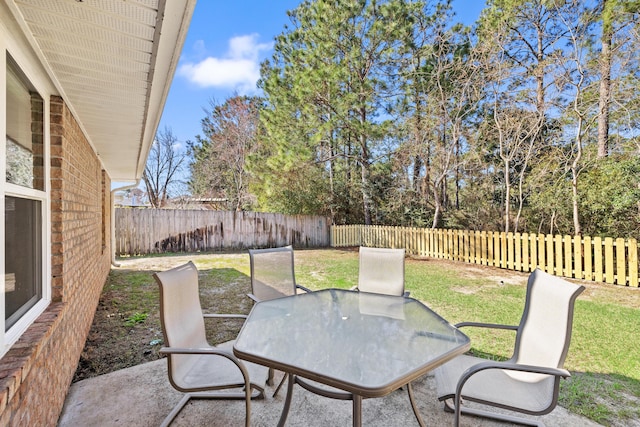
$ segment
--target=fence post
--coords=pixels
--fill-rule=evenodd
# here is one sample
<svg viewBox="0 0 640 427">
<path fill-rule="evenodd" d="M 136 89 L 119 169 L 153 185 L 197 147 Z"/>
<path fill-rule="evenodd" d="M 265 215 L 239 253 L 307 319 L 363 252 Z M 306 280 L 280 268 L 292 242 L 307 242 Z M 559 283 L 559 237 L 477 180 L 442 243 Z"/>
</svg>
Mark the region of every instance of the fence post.
<svg viewBox="0 0 640 427">
<path fill-rule="evenodd" d="M 500 235 L 500 249 L 501 247 L 500 254 L 500 265 L 498 265 L 502 268 L 507 268 L 508 255 L 507 244 L 507 237 L 506 232 L 501 232 Z"/>
<path fill-rule="evenodd" d="M 542 270 L 546 271 L 545 254 L 545 235 L 540 233 L 539 232 L 537 239 L 537 253 L 538 251 L 537 267 L 541 269 Z"/>
<path fill-rule="evenodd" d="M 522 271 L 522 257 L 521 252 L 522 248 L 521 235 L 520 233 L 515 233 L 514 235 L 515 255 L 514 270 L 518 271 Z"/>
<path fill-rule="evenodd" d="M 555 272 L 554 257 L 553 259 L 554 249 L 553 251 L 554 245 L 554 236 L 550 234 L 545 236 L 546 249 L 547 271 L 550 274 L 556 274 Z"/>
<path fill-rule="evenodd" d="M 464 259 L 466 262 L 470 262 L 470 251 L 469 246 L 470 248 L 469 237 L 469 233 L 471 233 L 467 230 L 463 230 L 463 253 Z"/>
<path fill-rule="evenodd" d="M 507 252 L 507 268 L 513 270 L 514 268 L 514 236 L 512 232 L 508 232 L 506 236 Z"/>
<path fill-rule="evenodd" d="M 589 236 L 585 236 L 582 240 L 583 240 L 583 255 L 584 265 L 583 267 L 585 280 L 591 281 L 595 279 L 594 272 L 594 250 L 595 244 Z"/>
<path fill-rule="evenodd" d="M 594 280 L 602 283 L 603 279 L 603 262 L 602 239 L 599 237 L 594 237 L 593 242 L 593 258 Z"/>
<path fill-rule="evenodd" d="M 453 244 L 453 258 L 455 261 L 459 261 L 459 231 L 457 230 L 452 230 L 453 238 L 452 236 Z"/>
<path fill-rule="evenodd" d="M 615 284 L 614 277 L 615 272 L 614 269 L 614 240 L 610 237 L 606 237 L 604 240 L 605 245 L 604 250 L 605 248 L 605 274 L 606 282 L 611 284 Z"/>
<path fill-rule="evenodd" d="M 554 247 L 555 255 L 555 264 L 556 274 L 559 276 L 567 276 L 564 272 L 563 265 L 563 243 L 561 235 L 556 235 L 554 239 L 555 243 L 555 249 Z"/>
<path fill-rule="evenodd" d="M 537 253 L 538 243 L 538 235 L 532 233 L 529 236 L 529 242 L 530 254 L 529 271 L 535 270 L 538 266 L 538 257 Z"/>
<path fill-rule="evenodd" d="M 522 242 L 522 266 L 521 271 L 527 272 L 531 271 L 529 261 L 530 257 L 529 252 L 529 241 L 530 237 L 528 233 L 523 233 L 521 238 Z"/>
<path fill-rule="evenodd" d="M 629 274 L 629 286 L 634 287 L 639 287 L 638 268 L 638 248 L 636 239 L 631 238 L 628 242 Z"/>
<path fill-rule="evenodd" d="M 573 255 L 575 251 L 572 246 L 573 240 L 571 236 L 565 234 L 564 239 L 564 244 L 565 266 L 565 276 L 570 278 L 575 277 L 573 271 L 574 273 L 573 260 Z"/>
<path fill-rule="evenodd" d="M 574 273 L 573 277 L 577 279 L 581 279 L 585 277 L 583 269 L 583 263 L 585 251 L 583 244 L 582 237 L 576 234 L 573 238 L 573 245 L 574 253 L 573 257 L 574 263 Z"/>
<path fill-rule="evenodd" d="M 617 238 L 615 242 L 616 250 L 616 281 L 617 285 L 625 286 L 627 282 L 626 269 L 626 261 L 627 257 L 625 255 L 626 249 L 625 240 L 622 238 Z"/>
</svg>

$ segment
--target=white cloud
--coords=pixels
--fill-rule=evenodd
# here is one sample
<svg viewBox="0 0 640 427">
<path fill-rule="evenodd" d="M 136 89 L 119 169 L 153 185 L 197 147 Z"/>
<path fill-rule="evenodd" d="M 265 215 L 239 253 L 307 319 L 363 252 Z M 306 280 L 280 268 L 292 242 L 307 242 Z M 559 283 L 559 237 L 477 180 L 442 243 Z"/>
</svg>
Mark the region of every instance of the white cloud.
<svg viewBox="0 0 640 427">
<path fill-rule="evenodd" d="M 186 78 L 190 81 L 202 87 L 215 87 L 235 90 L 242 94 L 247 94 L 255 91 L 259 73 L 260 53 L 273 48 L 273 43 L 258 43 L 258 34 L 252 34 L 230 38 L 227 54 L 219 58 L 210 56 L 198 62 L 187 62 L 179 67 L 178 74 Z M 197 42 L 198 49 L 202 48 L 205 44 Z"/>
</svg>

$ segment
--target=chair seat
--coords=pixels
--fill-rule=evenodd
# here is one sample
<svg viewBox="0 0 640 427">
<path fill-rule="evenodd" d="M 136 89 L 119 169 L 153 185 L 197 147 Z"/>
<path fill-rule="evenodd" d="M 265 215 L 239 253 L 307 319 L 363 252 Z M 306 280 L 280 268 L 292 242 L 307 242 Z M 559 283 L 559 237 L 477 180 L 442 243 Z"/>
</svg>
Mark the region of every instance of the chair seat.
<svg viewBox="0 0 640 427">
<path fill-rule="evenodd" d="M 224 388 L 238 384 L 244 385 L 244 380 L 241 373 L 236 364 L 229 360 L 223 357 L 206 355 L 173 355 L 170 357 L 188 359 L 190 363 L 180 363 L 178 366 L 189 368 L 182 370 L 178 369 L 174 372 L 173 379 L 176 386 L 185 389 L 191 389 L 210 388 L 212 383 Z M 264 389 L 268 375 L 268 368 L 263 366 L 243 361 L 243 364 L 247 369 L 251 383 L 263 389 Z M 215 348 L 225 350 L 233 355 L 233 345 L 235 341 L 233 340 L 215 346 Z"/>
<path fill-rule="evenodd" d="M 515 373 L 511 371 L 502 371 L 498 369 L 489 369 L 475 373 L 466 383 L 462 391 L 462 397 L 474 401 L 483 403 L 488 402 L 505 406 L 519 408 L 533 412 L 545 411 L 552 403 L 553 389 L 555 377 L 547 375 L 520 373 Z M 434 372 L 436 381 L 438 400 L 445 400 L 454 397 L 458 381 L 463 373 L 473 365 L 488 361 L 485 359 L 464 355 L 456 358 L 437 368 Z"/>
</svg>

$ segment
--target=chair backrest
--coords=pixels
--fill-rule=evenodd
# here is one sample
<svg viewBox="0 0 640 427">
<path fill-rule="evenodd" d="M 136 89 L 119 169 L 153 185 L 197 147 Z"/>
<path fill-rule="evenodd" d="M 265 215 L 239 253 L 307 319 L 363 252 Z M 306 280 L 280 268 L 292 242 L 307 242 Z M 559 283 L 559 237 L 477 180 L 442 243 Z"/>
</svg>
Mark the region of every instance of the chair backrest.
<svg viewBox="0 0 640 427">
<path fill-rule="evenodd" d="M 290 245 L 285 247 L 262 249 L 253 249 L 249 250 L 250 259 L 251 283 L 253 297 L 259 301 L 272 299 L 292 295 L 296 293 L 296 284 L 294 272 L 294 258 L 293 247 Z"/>
<path fill-rule="evenodd" d="M 517 332 L 514 355 L 512 361 L 521 364 L 558 368 L 562 368 L 570 345 L 575 298 L 584 290 L 583 286 L 577 285 L 544 272 L 537 268 L 529 277 L 527 287 L 527 293 L 523 315 Z"/>
<path fill-rule="evenodd" d="M 388 297 L 377 293 L 358 292 L 359 313 L 361 314 L 373 316 L 381 316 L 394 319 L 405 319 L 405 301 L 401 299 L 397 300 L 393 303 L 389 302 Z"/>
<path fill-rule="evenodd" d="M 204 319 L 201 308 L 199 296 L 198 275 L 197 269 L 191 261 L 185 264 L 166 271 L 154 274 L 160 290 L 160 316 L 164 339 L 166 347 L 186 348 L 200 348 L 208 346 L 205 329 Z M 189 368 L 193 355 L 177 355 L 173 354 L 168 356 L 169 362 L 169 376 L 173 383 L 173 378 L 181 378 L 185 370 Z"/>
<path fill-rule="evenodd" d="M 367 247 L 359 247 L 359 268 L 358 289 L 363 292 L 368 292 L 395 295 L 403 295 L 404 291 L 405 265 L 404 267 L 405 253 L 404 249 L 371 248 Z"/>
</svg>

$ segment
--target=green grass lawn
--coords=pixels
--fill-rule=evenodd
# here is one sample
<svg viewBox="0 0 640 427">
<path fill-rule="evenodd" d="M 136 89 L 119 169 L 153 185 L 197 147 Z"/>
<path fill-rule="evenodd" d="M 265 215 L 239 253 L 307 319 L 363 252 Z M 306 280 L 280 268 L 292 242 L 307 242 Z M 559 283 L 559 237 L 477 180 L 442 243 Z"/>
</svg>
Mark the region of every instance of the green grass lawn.
<svg viewBox="0 0 640 427">
<path fill-rule="evenodd" d="M 640 290 L 590 282 L 581 282 L 587 289 L 578 298 L 575 309 L 572 342 L 565 366 L 572 374 L 571 378 L 562 382 L 559 404 L 572 412 L 581 414 L 601 424 L 614 426 L 635 425 L 640 417 L 640 307 Z M 405 275 L 406 289 L 411 292 L 411 296 L 427 304 L 450 322 L 475 321 L 493 323 L 518 324 L 524 305 L 527 274 L 492 268 L 440 260 L 411 258 L 406 260 Z M 356 285 L 358 272 L 358 252 L 353 250 L 326 249 L 322 250 L 296 250 L 295 255 L 297 282 L 314 290 L 331 287 L 347 289 Z M 159 270 L 176 265 L 188 259 L 193 260 L 201 271 L 201 288 L 209 286 L 235 287 L 241 300 L 249 285 L 249 259 L 246 253 L 236 254 L 204 254 L 145 259 L 147 270 Z M 509 357 L 513 347 L 514 332 L 466 328 L 464 332 L 472 338 L 472 351 L 495 358 Z M 138 307 L 127 319 L 139 312 L 145 312 Z M 132 273 L 132 280 L 138 280 L 140 276 Z M 248 306 L 242 303 L 241 311 Z"/>
<path fill-rule="evenodd" d="M 576 301 L 572 342 L 565 366 L 572 374 L 571 378 L 562 382 L 560 404 L 574 413 L 578 413 L 605 425 L 627 425 L 627 421 L 640 419 L 640 329 L 640 289 L 623 288 L 611 285 L 580 282 L 587 288 Z M 425 259 L 408 259 L 406 263 L 406 289 L 411 292 L 411 296 L 424 302 L 452 323 L 472 321 L 518 325 L 523 309 L 526 291 L 526 274 L 516 274 L 506 270 Z M 296 251 L 296 278 L 299 283 L 314 289 L 329 287 L 348 288 L 356 284 L 358 265 L 356 252 L 334 250 L 326 251 Z M 511 357 L 514 337 L 513 332 L 466 328 L 464 332 L 472 338 L 472 351 L 497 358 Z"/>
</svg>

